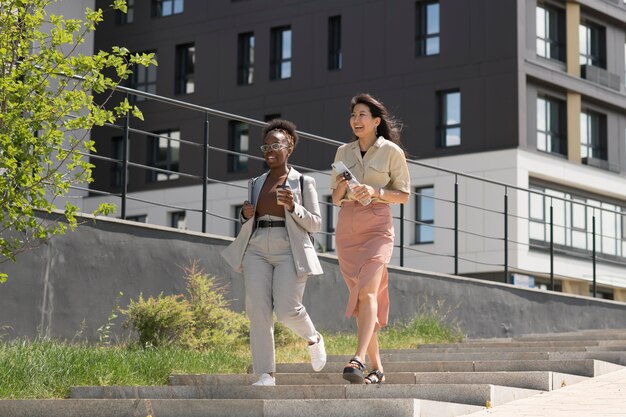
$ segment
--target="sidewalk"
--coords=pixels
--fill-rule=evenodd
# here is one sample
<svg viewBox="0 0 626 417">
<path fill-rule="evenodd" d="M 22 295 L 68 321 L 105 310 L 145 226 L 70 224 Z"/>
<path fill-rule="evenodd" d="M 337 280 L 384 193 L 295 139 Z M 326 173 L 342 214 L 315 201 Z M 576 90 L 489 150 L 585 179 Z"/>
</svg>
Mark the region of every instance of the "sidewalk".
<svg viewBox="0 0 626 417">
<path fill-rule="evenodd" d="M 626 369 L 603 375 L 566 387 L 515 401 L 468 415 L 472 417 L 484 416 L 505 417 L 565 417 L 612 416 L 626 417 Z"/>
</svg>

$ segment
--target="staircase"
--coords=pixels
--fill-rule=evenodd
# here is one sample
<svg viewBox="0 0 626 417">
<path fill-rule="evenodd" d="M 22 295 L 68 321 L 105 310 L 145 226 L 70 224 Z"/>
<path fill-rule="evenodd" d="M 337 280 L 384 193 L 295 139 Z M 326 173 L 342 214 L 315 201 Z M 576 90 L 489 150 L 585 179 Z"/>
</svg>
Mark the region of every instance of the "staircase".
<svg viewBox="0 0 626 417">
<path fill-rule="evenodd" d="M 250 386 L 256 379 L 256 375 L 171 375 L 168 386 L 133 387 L 73 387 L 70 400 L 0 400 L 0 416 L 61 417 L 107 417 L 111 416 L 156 417 L 254 417 L 384 416 L 439 417 L 462 416 L 514 401 L 572 385 L 588 379 L 622 369 L 626 366 L 626 330 L 599 330 L 574 333 L 503 339 L 469 340 L 462 343 L 421 345 L 415 349 L 382 351 L 387 383 L 382 385 L 346 385 L 340 374 L 349 356 L 331 356 L 322 373 L 313 373 L 309 364 L 278 364 L 275 387 Z"/>
</svg>

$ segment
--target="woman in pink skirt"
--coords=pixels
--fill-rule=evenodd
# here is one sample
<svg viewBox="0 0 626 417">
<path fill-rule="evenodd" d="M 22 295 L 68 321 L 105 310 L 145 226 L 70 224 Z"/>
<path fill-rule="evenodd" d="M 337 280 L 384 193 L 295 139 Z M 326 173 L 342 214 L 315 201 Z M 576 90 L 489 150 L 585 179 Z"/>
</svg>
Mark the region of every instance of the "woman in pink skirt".
<svg viewBox="0 0 626 417">
<path fill-rule="evenodd" d="M 333 169 L 331 180 L 333 203 L 340 206 L 336 235 L 336 244 L 340 269 L 349 290 L 349 298 L 346 310 L 346 317 L 356 316 L 357 320 L 357 347 L 355 355 L 344 369 L 343 378 L 353 383 L 383 383 L 385 379 L 381 362 L 377 334 L 379 329 L 387 324 L 389 311 L 388 278 L 387 266 L 392 254 L 394 242 L 394 230 L 390 204 L 403 204 L 408 201 L 410 193 L 410 177 L 404 151 L 400 142 L 399 128 L 383 104 L 368 94 L 361 94 L 352 98 L 350 124 L 356 140 L 339 147 L 335 157 L 335 164 L 342 161 L 359 185 L 349 184 L 344 175 Z M 365 355 L 369 358 L 371 372 L 365 377 Z"/>
</svg>

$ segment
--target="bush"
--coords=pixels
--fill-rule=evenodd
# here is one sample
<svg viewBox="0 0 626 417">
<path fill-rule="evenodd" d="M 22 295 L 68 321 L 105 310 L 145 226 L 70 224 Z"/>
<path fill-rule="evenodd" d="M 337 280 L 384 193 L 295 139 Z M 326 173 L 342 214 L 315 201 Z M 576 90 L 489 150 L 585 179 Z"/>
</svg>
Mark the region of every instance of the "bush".
<svg viewBox="0 0 626 417">
<path fill-rule="evenodd" d="M 233 345 L 248 340 L 249 325 L 244 315 L 229 310 L 229 303 L 223 296 L 224 287 L 217 286 L 214 277 L 210 277 L 199 268 L 197 262 L 193 262 L 191 266 L 184 268 L 187 293 L 187 298 L 183 295 L 175 295 L 152 297 L 145 300 L 141 294 L 138 301 L 131 301 L 126 310 L 120 310 L 127 318 L 124 323 L 124 327 L 132 326 L 138 332 L 140 344 L 145 347 L 152 346 L 175 345 L 187 348 L 207 349 L 219 345 Z"/>
</svg>

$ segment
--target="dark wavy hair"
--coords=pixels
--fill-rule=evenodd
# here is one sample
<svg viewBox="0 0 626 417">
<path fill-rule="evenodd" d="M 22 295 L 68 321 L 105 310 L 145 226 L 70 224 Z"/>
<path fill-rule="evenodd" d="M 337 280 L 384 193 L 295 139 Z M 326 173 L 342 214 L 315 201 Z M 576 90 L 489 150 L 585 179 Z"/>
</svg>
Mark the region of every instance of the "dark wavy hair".
<svg viewBox="0 0 626 417">
<path fill-rule="evenodd" d="M 384 104 L 369 94 L 365 93 L 362 93 L 355 96 L 351 99 L 350 111 L 352 112 L 357 104 L 363 104 L 368 107 L 373 117 L 378 117 L 382 120 L 377 129 L 379 136 L 383 136 L 385 139 L 389 140 L 401 147 L 404 151 L 405 149 L 400 140 L 400 133 L 402 129 L 402 123 L 390 114 Z M 355 135 L 355 140 L 359 139 Z"/>
<path fill-rule="evenodd" d="M 287 136 L 287 140 L 288 140 L 294 149 L 298 141 L 298 137 L 296 131 L 296 125 L 292 122 L 287 120 L 281 119 L 273 119 L 263 128 L 262 133 L 264 140 L 270 131 L 276 130 L 280 131 Z"/>
</svg>

